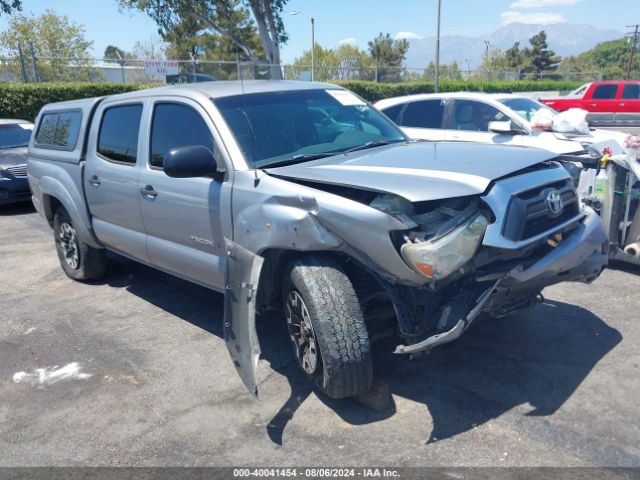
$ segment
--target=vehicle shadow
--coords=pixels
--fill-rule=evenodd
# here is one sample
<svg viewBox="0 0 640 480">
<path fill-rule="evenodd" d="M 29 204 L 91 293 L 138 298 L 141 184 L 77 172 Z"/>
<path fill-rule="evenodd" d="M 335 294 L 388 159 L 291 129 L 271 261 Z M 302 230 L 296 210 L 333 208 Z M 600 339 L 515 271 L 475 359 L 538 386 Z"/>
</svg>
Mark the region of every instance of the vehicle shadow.
<svg viewBox="0 0 640 480">
<path fill-rule="evenodd" d="M 448 438 L 471 429 L 499 416 L 519 405 L 528 404 L 532 407 L 529 416 L 550 416 L 564 404 L 599 361 L 622 340 L 621 334 L 590 312 L 580 307 L 560 302 L 548 301 L 526 314 L 502 319 L 482 319 L 459 340 L 434 350 L 428 355 L 414 361 L 392 353 L 399 340 L 390 338 L 374 345 L 374 369 L 377 380 L 388 384 L 391 394 L 424 404 L 428 409 L 433 425 L 427 443 Z M 287 423 L 312 390 L 294 364 L 279 370 L 291 383 L 291 396 L 268 426 L 269 437 L 276 443 L 281 444 L 283 432 Z M 383 412 L 377 412 L 350 400 L 335 401 L 318 393 L 319 398 L 348 423 L 359 425 L 383 420 L 395 414 L 394 402 Z M 269 345 L 262 335 L 264 358 L 270 358 Z"/>
<path fill-rule="evenodd" d="M 433 427 L 427 442 L 445 439 L 466 431 L 497 417 L 519 405 L 531 405 L 530 416 L 545 416 L 553 414 L 565 403 L 599 361 L 621 341 L 622 335 L 586 309 L 562 302 L 547 301 L 526 314 L 499 319 L 483 319 L 456 341 L 433 350 L 430 354 L 415 360 L 391 353 L 398 342 L 398 338 L 388 338 L 373 345 L 374 369 L 377 381 L 388 385 L 391 395 L 426 405 Z M 285 324 L 276 311 L 258 317 L 257 326 L 262 352 L 261 359 L 267 362 L 270 369 L 284 376 L 290 384 L 290 395 L 267 426 L 267 434 L 274 443 L 282 444 L 284 431 L 298 409 L 312 393 L 345 421 L 354 425 L 363 425 L 387 419 L 396 413 L 393 400 L 384 411 L 375 411 L 352 400 L 333 400 L 314 390 L 294 361 Z M 133 294 L 209 332 L 222 338 L 223 297 L 206 289 L 127 260 L 120 259 L 112 264 L 107 280 L 110 286 L 125 288 Z"/>
</svg>

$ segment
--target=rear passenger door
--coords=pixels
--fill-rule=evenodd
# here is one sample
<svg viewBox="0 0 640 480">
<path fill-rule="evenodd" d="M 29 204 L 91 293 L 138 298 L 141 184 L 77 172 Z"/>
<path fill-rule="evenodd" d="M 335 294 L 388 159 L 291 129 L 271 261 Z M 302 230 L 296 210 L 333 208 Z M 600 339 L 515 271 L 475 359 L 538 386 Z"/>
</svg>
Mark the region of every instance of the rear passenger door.
<svg viewBox="0 0 640 480">
<path fill-rule="evenodd" d="M 83 181 L 94 230 L 98 239 L 110 248 L 147 263 L 146 236 L 143 225 L 139 202 L 137 161 L 140 153 L 139 140 L 140 125 L 144 106 L 142 102 L 116 103 L 110 102 L 100 105 L 95 115 L 87 147 L 87 157 Z"/>
<path fill-rule="evenodd" d="M 617 100 L 619 85 L 614 83 L 606 83 L 592 86 L 591 94 L 591 98 L 587 98 L 583 100 L 584 108 L 591 113 L 587 117 L 591 126 L 613 126 L 614 123 L 615 113 L 618 109 L 618 105 L 619 101 Z"/>
<path fill-rule="evenodd" d="M 207 113 L 193 100 L 172 98 L 156 99 L 153 104 L 150 124 L 146 130 L 144 162 L 138 181 L 142 213 L 147 239 L 148 254 L 153 265 L 182 277 L 219 290 L 223 289 L 226 257 L 220 217 L 221 196 L 224 183 L 222 178 L 170 178 L 163 171 L 163 156 L 173 148 L 192 145 L 203 145 L 212 151 L 220 166 L 224 168 L 223 154 L 212 122 Z"/>
<path fill-rule="evenodd" d="M 407 103 L 399 118 L 399 124 L 404 132 L 411 138 L 422 139 L 434 141 L 442 140 L 444 136 L 442 128 L 446 104 L 446 101 L 442 99 L 430 99 L 428 100 L 418 100 Z"/>
<path fill-rule="evenodd" d="M 640 127 L 640 83 L 630 84 L 623 84 L 622 94 L 619 103 L 619 107 L 615 117 L 615 125 L 619 127 Z"/>
</svg>

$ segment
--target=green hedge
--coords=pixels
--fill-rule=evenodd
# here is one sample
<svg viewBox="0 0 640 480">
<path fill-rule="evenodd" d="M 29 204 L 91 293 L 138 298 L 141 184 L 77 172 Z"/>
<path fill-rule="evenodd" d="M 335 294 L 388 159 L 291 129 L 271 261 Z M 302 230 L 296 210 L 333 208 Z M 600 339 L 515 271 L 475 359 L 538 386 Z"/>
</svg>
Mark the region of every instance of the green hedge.
<svg viewBox="0 0 640 480">
<path fill-rule="evenodd" d="M 155 85 L 108 83 L 34 83 L 30 84 L 16 83 L 0 83 L 0 118 L 19 118 L 33 121 L 41 108 L 48 103 L 121 93 L 147 88 Z"/>
<path fill-rule="evenodd" d="M 157 86 L 157 84 L 86 83 L 38 83 L 34 84 L 12 83 L 0 83 L 0 118 L 17 118 L 33 120 L 41 108 L 47 103 L 122 93 Z M 572 90 L 578 87 L 578 83 L 562 81 L 484 81 L 442 80 L 440 84 L 440 92 L 461 91 L 505 92 Z M 364 98 L 373 102 L 383 98 L 420 93 L 431 93 L 435 90 L 432 82 L 380 83 L 365 81 L 337 81 L 336 83 L 355 92 Z"/>
<path fill-rule="evenodd" d="M 548 91 L 573 90 L 579 87 L 580 83 L 565 81 L 509 81 L 441 80 L 439 92 L 474 91 L 492 93 L 509 93 L 533 91 Z M 434 93 L 434 82 L 380 83 L 365 81 L 336 81 L 335 83 L 351 90 L 367 100 L 373 102 L 385 98 L 422 93 Z"/>
</svg>

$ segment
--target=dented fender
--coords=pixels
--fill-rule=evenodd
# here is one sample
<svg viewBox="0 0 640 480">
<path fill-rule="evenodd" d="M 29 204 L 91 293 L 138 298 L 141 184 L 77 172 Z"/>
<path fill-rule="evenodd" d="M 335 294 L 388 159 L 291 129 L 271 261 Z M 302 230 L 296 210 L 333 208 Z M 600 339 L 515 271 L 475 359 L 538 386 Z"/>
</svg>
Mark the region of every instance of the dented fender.
<svg viewBox="0 0 640 480">
<path fill-rule="evenodd" d="M 256 373 L 260 352 L 260 346 L 255 327 L 256 301 L 257 288 L 263 261 L 262 257 L 253 253 L 240 245 L 226 239 L 227 259 L 225 278 L 225 301 L 223 330 L 225 342 L 233 362 L 243 382 L 250 392 L 257 396 L 258 392 Z"/>
</svg>

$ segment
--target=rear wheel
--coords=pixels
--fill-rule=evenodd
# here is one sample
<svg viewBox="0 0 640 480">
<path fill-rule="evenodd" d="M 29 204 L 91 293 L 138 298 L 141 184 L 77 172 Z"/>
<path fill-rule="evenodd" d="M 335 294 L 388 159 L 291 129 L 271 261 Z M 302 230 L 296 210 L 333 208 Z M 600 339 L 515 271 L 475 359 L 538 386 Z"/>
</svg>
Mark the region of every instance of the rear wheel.
<svg viewBox="0 0 640 480">
<path fill-rule="evenodd" d="M 72 221 L 68 213 L 63 207 L 59 207 L 54 216 L 54 239 L 59 260 L 62 268 L 67 276 L 75 280 L 94 280 L 102 278 L 106 270 L 106 258 L 104 249 L 96 249 L 88 245 L 79 237 Z"/>
<path fill-rule="evenodd" d="M 352 283 L 336 261 L 328 257 L 311 256 L 294 261 L 289 268 L 289 273 L 283 292 L 286 320 L 295 356 L 299 366 L 307 377 L 324 393 L 333 398 L 344 398 L 365 393 L 372 387 L 372 362 L 369 338 L 361 309 Z"/>
</svg>

